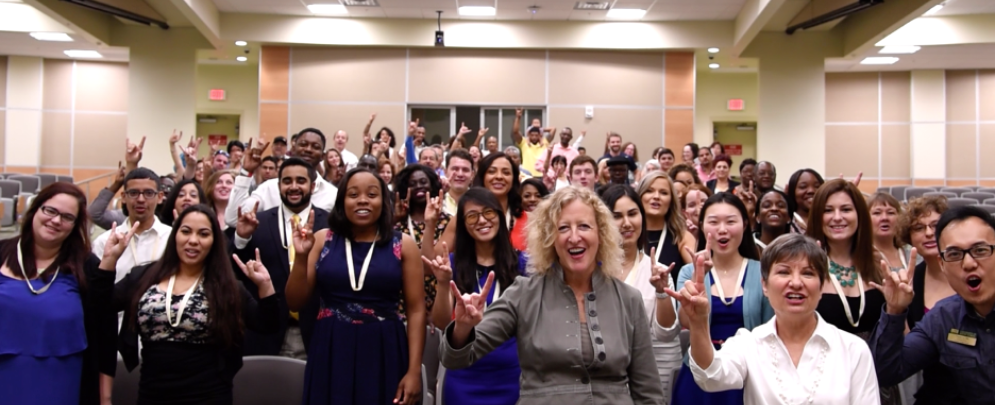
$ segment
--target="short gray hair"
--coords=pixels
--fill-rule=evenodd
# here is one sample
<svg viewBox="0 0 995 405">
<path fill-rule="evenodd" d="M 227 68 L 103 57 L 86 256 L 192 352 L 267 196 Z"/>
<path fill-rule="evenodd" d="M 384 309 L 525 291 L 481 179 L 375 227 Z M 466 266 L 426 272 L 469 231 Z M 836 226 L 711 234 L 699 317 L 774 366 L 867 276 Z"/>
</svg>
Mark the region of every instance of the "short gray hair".
<svg viewBox="0 0 995 405">
<path fill-rule="evenodd" d="M 802 234 L 788 233 L 779 237 L 764 249 L 761 258 L 761 276 L 765 282 L 768 278 L 771 268 L 776 264 L 800 257 L 808 260 L 810 266 L 817 272 L 821 286 L 829 276 L 828 261 L 828 256 L 815 240 Z"/>
<path fill-rule="evenodd" d="M 521 155 L 520 150 L 515 146 L 509 146 L 505 148 L 504 153 L 507 155 L 511 156 L 520 157 Z"/>
</svg>

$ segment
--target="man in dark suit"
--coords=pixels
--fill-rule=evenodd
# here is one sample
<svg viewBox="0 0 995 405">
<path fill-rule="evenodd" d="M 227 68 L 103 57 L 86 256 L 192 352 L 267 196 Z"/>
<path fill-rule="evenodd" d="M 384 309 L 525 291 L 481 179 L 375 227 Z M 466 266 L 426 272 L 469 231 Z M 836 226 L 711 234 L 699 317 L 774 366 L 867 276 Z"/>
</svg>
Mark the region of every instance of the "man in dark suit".
<svg viewBox="0 0 995 405">
<path fill-rule="evenodd" d="M 314 231 L 328 227 L 328 213 L 311 205 L 310 201 L 317 176 L 314 167 L 298 158 L 287 158 L 280 167 L 278 175 L 281 205 L 262 212 L 240 212 L 233 237 L 229 238 L 229 249 L 243 261 L 255 259 L 255 249 L 259 250 L 262 262 L 268 270 L 277 293 L 283 295 L 294 260 L 307 260 L 307 257 L 295 258 L 292 237 L 292 223 L 307 223 L 310 215 L 314 215 Z M 276 355 L 302 359 L 306 359 L 306 352 L 318 313 L 318 296 L 313 296 L 307 308 L 299 313 L 290 313 L 285 300 L 281 300 L 280 331 L 275 334 L 263 335 L 246 330 L 244 355 Z M 256 287 L 243 276 L 241 280 L 248 290 L 256 296 Z"/>
</svg>

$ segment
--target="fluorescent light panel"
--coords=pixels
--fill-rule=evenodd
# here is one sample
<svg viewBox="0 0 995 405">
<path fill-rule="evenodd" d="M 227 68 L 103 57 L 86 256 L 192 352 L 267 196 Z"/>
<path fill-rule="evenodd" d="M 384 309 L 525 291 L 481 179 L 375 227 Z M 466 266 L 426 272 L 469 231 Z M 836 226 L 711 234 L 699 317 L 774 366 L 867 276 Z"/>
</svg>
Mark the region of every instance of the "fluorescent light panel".
<svg viewBox="0 0 995 405">
<path fill-rule="evenodd" d="M 236 57 L 236 60 L 240 62 L 244 62 L 247 61 L 247 57 L 243 56 L 240 56 Z"/>
<path fill-rule="evenodd" d="M 717 63 L 711 63 L 707 66 L 712 69 L 717 69 L 721 66 Z"/>
<path fill-rule="evenodd" d="M 496 10 L 494 7 L 486 6 L 463 6 L 458 9 L 459 15 L 464 16 L 493 16 L 496 14 Z"/>
<path fill-rule="evenodd" d="M 631 9 L 613 8 L 608 11 L 606 17 L 608 18 L 631 19 L 640 19 L 646 14 L 646 10 L 640 9 Z"/>
<path fill-rule="evenodd" d="M 921 47 L 912 45 L 906 46 L 898 46 L 894 45 L 892 46 L 886 46 L 879 50 L 879 54 L 911 54 L 915 53 L 921 49 Z"/>
<path fill-rule="evenodd" d="M 311 4 L 306 6 L 312 14 L 327 15 L 344 15 L 348 13 L 345 6 L 341 4 Z"/>
<path fill-rule="evenodd" d="M 720 50 L 720 49 L 716 47 L 712 47 L 707 49 L 708 53 L 714 54 L 719 52 Z"/>
<path fill-rule="evenodd" d="M 930 16 L 934 15 L 942 9 L 945 5 L 944 3 L 941 3 L 934 6 L 922 15 L 925 16 Z"/>
<path fill-rule="evenodd" d="M 242 47 L 247 46 L 247 42 L 245 41 L 235 41 L 235 45 L 238 46 Z"/>
<path fill-rule="evenodd" d="M 899 61 L 899 57 L 868 57 L 860 62 L 860 64 L 867 65 L 890 65 L 895 63 Z"/>
<path fill-rule="evenodd" d="M 65 50 L 64 54 L 70 57 L 77 58 L 102 58 L 102 56 L 99 52 L 91 50 Z"/>
<path fill-rule="evenodd" d="M 29 35 L 37 40 L 44 41 L 73 42 L 73 39 L 65 33 L 57 32 L 33 32 Z"/>
</svg>

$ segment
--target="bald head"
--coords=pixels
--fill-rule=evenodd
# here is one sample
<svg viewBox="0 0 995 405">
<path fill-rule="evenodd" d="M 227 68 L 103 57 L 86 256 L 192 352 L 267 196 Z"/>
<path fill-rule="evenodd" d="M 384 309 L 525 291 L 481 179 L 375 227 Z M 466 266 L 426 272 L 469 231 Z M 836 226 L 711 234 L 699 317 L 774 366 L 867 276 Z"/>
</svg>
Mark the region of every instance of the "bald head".
<svg viewBox="0 0 995 405">
<path fill-rule="evenodd" d="M 348 134 L 343 130 L 338 130 L 333 137 L 333 145 L 336 149 L 340 151 L 340 152 L 344 150 L 348 141 Z"/>
</svg>

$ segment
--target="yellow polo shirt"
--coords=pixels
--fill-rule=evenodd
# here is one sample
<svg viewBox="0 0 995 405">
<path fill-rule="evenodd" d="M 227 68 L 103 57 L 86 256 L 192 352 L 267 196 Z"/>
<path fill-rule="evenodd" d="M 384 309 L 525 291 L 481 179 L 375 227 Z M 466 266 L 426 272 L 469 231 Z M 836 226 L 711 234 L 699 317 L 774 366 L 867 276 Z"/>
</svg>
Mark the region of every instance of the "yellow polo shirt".
<svg viewBox="0 0 995 405">
<path fill-rule="evenodd" d="M 543 138 L 540 143 L 534 145 L 529 142 L 528 137 L 523 137 L 520 143 L 517 145 L 521 152 L 521 166 L 531 171 L 532 171 L 541 155 L 546 152 L 548 145 L 547 139 Z"/>
</svg>

